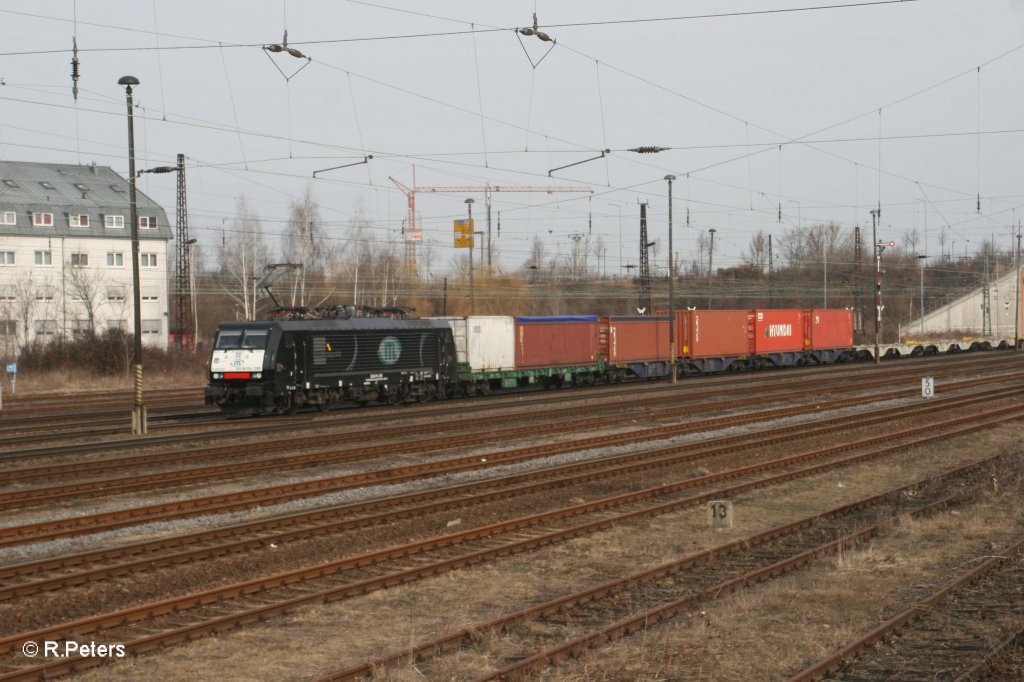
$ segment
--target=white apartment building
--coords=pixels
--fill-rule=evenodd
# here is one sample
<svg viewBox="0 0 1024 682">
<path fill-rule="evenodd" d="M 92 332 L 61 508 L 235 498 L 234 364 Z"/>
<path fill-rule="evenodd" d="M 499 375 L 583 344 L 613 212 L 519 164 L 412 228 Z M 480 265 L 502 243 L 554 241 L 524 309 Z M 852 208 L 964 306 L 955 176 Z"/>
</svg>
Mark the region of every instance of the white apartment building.
<svg viewBox="0 0 1024 682">
<path fill-rule="evenodd" d="M 0 161 L 0 352 L 10 356 L 21 346 L 34 341 L 73 337 L 92 329 L 98 333 L 111 327 L 134 331 L 132 256 L 128 181 L 106 166 Z M 137 213 L 139 217 L 140 287 L 143 344 L 164 348 L 168 345 L 168 302 L 169 242 L 174 238 L 164 210 L 141 192 L 137 192 Z"/>
</svg>

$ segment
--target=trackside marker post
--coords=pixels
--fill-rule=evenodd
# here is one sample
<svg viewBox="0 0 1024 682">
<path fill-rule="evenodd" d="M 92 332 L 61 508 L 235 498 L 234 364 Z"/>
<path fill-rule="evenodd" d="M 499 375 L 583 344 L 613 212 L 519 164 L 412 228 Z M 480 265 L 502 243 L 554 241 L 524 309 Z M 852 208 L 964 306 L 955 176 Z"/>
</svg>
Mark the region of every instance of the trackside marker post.
<svg viewBox="0 0 1024 682">
<path fill-rule="evenodd" d="M 922 398 L 928 399 L 934 397 L 935 391 L 934 379 L 931 377 L 924 377 L 921 381 Z"/>
<path fill-rule="evenodd" d="M 714 528 L 732 528 L 734 516 L 732 502 L 728 500 L 714 500 L 707 503 L 707 522 L 709 527 Z"/>
</svg>

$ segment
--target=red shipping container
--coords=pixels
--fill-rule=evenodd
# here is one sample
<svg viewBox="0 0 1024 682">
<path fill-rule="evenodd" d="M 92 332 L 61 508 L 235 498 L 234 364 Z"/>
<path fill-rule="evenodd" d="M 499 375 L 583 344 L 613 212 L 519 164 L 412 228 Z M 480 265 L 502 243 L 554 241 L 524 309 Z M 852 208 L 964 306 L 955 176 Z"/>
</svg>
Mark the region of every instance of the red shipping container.
<svg viewBox="0 0 1024 682">
<path fill-rule="evenodd" d="M 807 312 L 808 337 L 810 341 L 810 348 L 814 350 L 844 348 L 851 348 L 853 344 L 853 318 L 851 310 L 841 309 L 814 309 Z"/>
<path fill-rule="evenodd" d="M 602 319 L 602 327 L 608 328 L 603 338 L 601 350 L 610 364 L 619 364 L 634 362 L 644 362 L 669 359 L 669 317 L 629 316 L 618 316 Z"/>
<path fill-rule="evenodd" d="M 748 327 L 752 335 L 753 353 L 764 354 L 783 352 L 801 352 L 810 346 L 810 339 L 805 333 L 806 327 L 805 322 L 809 311 L 788 309 L 779 310 L 757 309 L 748 314 Z"/>
<path fill-rule="evenodd" d="M 600 348 L 599 339 L 599 324 L 597 316 L 554 316 L 550 317 L 517 317 L 515 323 L 515 360 L 517 369 L 587 365 L 597 365 Z"/>
<path fill-rule="evenodd" d="M 748 329 L 748 310 L 688 310 L 677 312 L 677 347 L 679 357 L 692 358 L 725 357 L 744 357 L 753 351 L 750 344 Z"/>
</svg>

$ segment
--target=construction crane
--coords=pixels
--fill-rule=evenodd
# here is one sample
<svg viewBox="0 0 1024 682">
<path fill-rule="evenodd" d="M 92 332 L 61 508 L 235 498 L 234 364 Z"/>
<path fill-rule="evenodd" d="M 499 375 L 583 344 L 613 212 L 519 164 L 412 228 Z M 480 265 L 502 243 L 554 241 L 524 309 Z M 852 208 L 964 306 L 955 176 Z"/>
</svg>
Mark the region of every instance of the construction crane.
<svg viewBox="0 0 1024 682">
<path fill-rule="evenodd" d="M 464 186 L 416 186 L 415 165 L 412 169 L 412 187 L 408 186 L 392 177 L 388 178 L 407 197 L 408 215 L 403 232 L 405 243 L 405 262 L 408 270 L 416 270 L 416 243 L 422 240 L 422 230 L 417 223 L 415 212 L 415 197 L 417 192 L 456 194 L 483 193 L 485 197 L 487 228 L 487 266 L 489 271 L 492 264 L 491 235 L 491 193 L 499 192 L 568 193 L 593 193 L 592 188 L 584 186 L 555 186 L 551 187 L 537 186 L 504 185 Z"/>
</svg>

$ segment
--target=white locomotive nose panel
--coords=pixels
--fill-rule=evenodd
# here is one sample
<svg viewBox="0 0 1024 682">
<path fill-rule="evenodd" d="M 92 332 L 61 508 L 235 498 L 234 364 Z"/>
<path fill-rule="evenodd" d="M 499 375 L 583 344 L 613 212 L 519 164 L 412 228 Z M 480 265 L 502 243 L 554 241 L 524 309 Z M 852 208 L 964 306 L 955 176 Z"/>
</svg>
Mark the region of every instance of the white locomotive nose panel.
<svg viewBox="0 0 1024 682">
<path fill-rule="evenodd" d="M 247 349 L 235 349 L 233 350 L 214 350 L 212 354 L 210 370 L 213 373 L 240 372 L 262 372 L 265 350 Z"/>
</svg>

